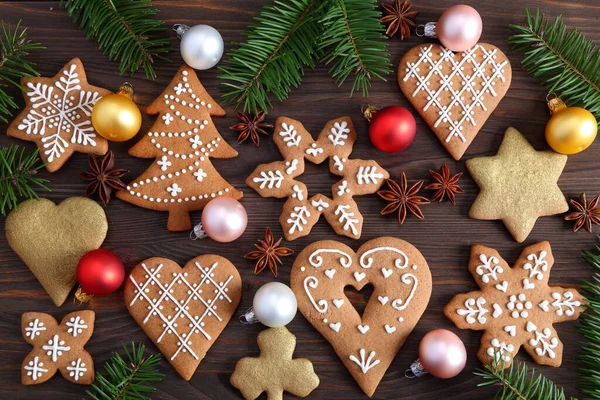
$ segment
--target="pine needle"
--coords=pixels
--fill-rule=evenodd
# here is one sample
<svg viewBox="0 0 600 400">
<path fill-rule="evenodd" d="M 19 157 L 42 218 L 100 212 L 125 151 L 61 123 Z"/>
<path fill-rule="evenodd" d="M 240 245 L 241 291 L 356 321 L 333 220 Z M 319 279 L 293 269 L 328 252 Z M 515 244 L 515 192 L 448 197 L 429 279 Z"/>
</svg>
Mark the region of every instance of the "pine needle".
<svg viewBox="0 0 600 400">
<path fill-rule="evenodd" d="M 600 123 L 600 76 L 597 72 L 600 66 L 600 50 L 594 43 L 575 29 L 569 31 L 559 15 L 555 20 L 548 20 L 538 9 L 533 15 L 528 8 L 526 12 L 526 25 L 510 25 L 511 29 L 516 32 L 508 39 L 515 51 L 523 52 L 525 56 L 522 62 L 532 76 L 542 78 L 549 93 L 554 93 L 570 106 L 576 106 L 584 108 L 591 112 Z"/>
<path fill-rule="evenodd" d="M 579 370 L 581 375 L 580 382 L 580 392 L 590 399 L 600 399 L 600 255 L 585 250 L 582 255 L 584 259 L 595 271 L 590 280 L 586 281 L 581 287 L 583 292 L 587 299 L 587 311 L 581 315 L 579 329 L 585 339 L 581 346 L 579 361 L 581 366 Z M 597 250 L 600 254 L 600 247 L 596 246 Z"/>
<path fill-rule="evenodd" d="M 40 76 L 36 68 L 36 64 L 26 59 L 30 51 L 44 48 L 41 44 L 27 39 L 26 34 L 27 28 L 20 29 L 20 21 L 14 26 L 0 21 L 0 122 L 6 123 L 13 113 L 18 107 L 13 98 L 4 91 L 6 87 L 13 86 L 20 89 L 20 79 L 24 77 Z"/>
<path fill-rule="evenodd" d="M 146 394 L 153 393 L 157 390 L 150 384 L 162 381 L 164 375 L 158 369 L 161 357 L 160 354 L 153 354 L 147 357 L 145 354 L 145 346 L 142 344 L 136 344 L 131 342 L 131 351 L 123 344 L 124 357 L 114 351 L 111 359 L 105 363 L 104 367 L 107 377 L 97 373 L 95 381 L 90 390 L 85 391 L 93 400 L 151 400 Z"/>
<path fill-rule="evenodd" d="M 164 22 L 153 18 L 159 11 L 153 7 L 152 0 L 65 0 L 67 12 L 86 34 L 88 38 L 96 40 L 100 48 L 110 60 L 120 60 L 120 74 L 128 72 L 132 75 L 141 67 L 144 71 L 147 78 L 155 80 L 156 76 L 153 65 L 156 59 L 168 60 L 164 55 L 172 51 Z"/>
<path fill-rule="evenodd" d="M 48 180 L 37 178 L 37 171 L 45 166 L 39 163 L 38 150 L 26 155 L 23 148 L 17 145 L 13 145 L 9 147 L 0 147 L 0 214 L 4 215 L 12 209 L 17 207 L 20 199 L 26 199 L 39 198 L 33 187 L 37 187 L 49 191 L 49 189 L 45 184 Z"/>
</svg>

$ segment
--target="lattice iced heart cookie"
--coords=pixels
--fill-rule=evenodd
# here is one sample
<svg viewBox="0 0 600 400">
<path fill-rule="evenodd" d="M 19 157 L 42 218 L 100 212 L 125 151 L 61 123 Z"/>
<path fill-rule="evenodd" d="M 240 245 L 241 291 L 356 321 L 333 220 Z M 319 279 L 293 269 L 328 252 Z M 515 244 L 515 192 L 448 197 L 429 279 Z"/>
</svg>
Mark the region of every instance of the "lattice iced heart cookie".
<svg viewBox="0 0 600 400">
<path fill-rule="evenodd" d="M 316 142 L 300 122 L 286 117 L 279 117 L 275 123 L 274 140 L 284 160 L 259 165 L 245 182 L 263 197 L 287 198 L 280 220 L 286 240 L 291 240 L 308 235 L 322 213 L 337 234 L 357 239 L 361 234 L 363 218 L 352 196 L 375 193 L 390 175 L 376 162 L 372 160 L 349 159 L 357 135 L 350 117 L 341 117 L 327 122 Z M 332 199 L 320 193 L 309 198 L 306 185 L 295 179 L 304 172 L 305 160 L 319 165 L 328 158 L 330 172 L 342 178 L 332 186 Z"/>
<path fill-rule="evenodd" d="M 125 299 L 129 312 L 178 372 L 186 380 L 190 380 L 197 367 L 225 327 L 236 309 L 241 297 L 241 278 L 235 266 L 225 258 L 214 255 L 203 255 L 190 260 L 183 269 L 175 262 L 165 258 L 150 258 L 137 265 L 131 273 L 125 287 Z"/>
<path fill-rule="evenodd" d="M 481 43 L 462 53 L 455 53 L 437 44 L 425 44 L 414 47 L 405 54 L 398 67 L 398 80 L 400 89 L 417 110 L 445 147 L 457 161 L 461 158 L 479 131 L 506 93 L 510 85 L 512 74 L 510 62 L 504 53 L 494 46 L 486 43 Z"/>
<path fill-rule="evenodd" d="M 26 385 L 43 383 L 52 377 L 58 370 L 65 379 L 74 383 L 83 384 L 91 384 L 94 380 L 94 366 L 92 357 L 83 347 L 90 339 L 94 330 L 95 312 L 87 310 L 74 312 L 65 316 L 59 325 L 51 315 L 44 313 L 29 312 L 22 315 L 21 328 L 22 334 L 25 340 L 34 347 L 22 363 L 22 384 Z"/>
<path fill-rule="evenodd" d="M 485 364 L 495 361 L 508 367 L 522 345 L 537 363 L 556 367 L 560 366 L 562 359 L 563 345 L 552 325 L 559 322 L 577 319 L 583 310 L 583 298 L 574 288 L 548 287 L 550 270 L 554 262 L 549 242 L 541 242 L 525 248 L 511 269 L 496 250 L 480 245 L 472 246 L 469 269 L 481 290 L 457 295 L 452 300 L 444 309 L 444 314 L 462 329 L 484 330 L 478 355 L 481 361 Z"/>
<path fill-rule="evenodd" d="M 419 320 L 428 303 L 432 288 L 431 275 L 427 264 L 421 253 L 409 243 L 392 237 L 383 237 L 366 242 L 356 253 L 344 244 L 333 241 L 319 241 L 307 246 L 297 257 L 291 270 L 291 286 L 298 300 L 298 308 L 313 326 L 327 339 L 361 388 L 368 396 L 372 396 L 388 367 Z M 343 292 L 344 288 L 349 285 L 360 291 L 369 282 L 375 289 L 361 317 Z"/>
<path fill-rule="evenodd" d="M 58 170 L 75 151 L 100 155 L 105 154 L 108 150 L 108 142 L 96 133 L 91 122 L 91 114 L 93 107 L 98 100 L 111 92 L 103 88 L 93 86 L 88 83 L 83 65 L 78 58 L 74 58 L 56 75 L 51 78 L 36 77 L 32 78 L 23 78 L 21 82 L 26 102 L 26 107 L 15 119 L 7 129 L 7 134 L 23 140 L 35 142 L 40 150 L 40 157 L 47 163 L 46 168 L 51 172 Z"/>
</svg>

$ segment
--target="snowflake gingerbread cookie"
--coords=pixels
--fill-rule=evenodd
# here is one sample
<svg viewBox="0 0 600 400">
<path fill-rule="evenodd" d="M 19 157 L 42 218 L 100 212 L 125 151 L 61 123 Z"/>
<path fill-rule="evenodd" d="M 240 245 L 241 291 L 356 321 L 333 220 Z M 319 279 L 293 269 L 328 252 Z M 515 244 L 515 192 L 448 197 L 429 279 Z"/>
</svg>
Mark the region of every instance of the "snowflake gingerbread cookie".
<svg viewBox="0 0 600 400">
<path fill-rule="evenodd" d="M 472 246 L 469 269 L 481 290 L 457 295 L 452 300 L 444 309 L 444 314 L 455 323 L 457 327 L 463 329 L 484 330 L 478 354 L 479 359 L 485 364 L 509 367 L 522 345 L 536 363 L 556 367 L 561 366 L 563 346 L 552 324 L 577 319 L 583 310 L 584 298 L 573 288 L 552 287 L 548 285 L 550 270 L 554 262 L 550 244 L 545 241 L 526 247 L 511 269 L 496 250 L 480 245 Z"/>
<path fill-rule="evenodd" d="M 332 120 L 327 123 L 316 141 L 300 122 L 286 117 L 279 117 L 275 123 L 274 140 L 284 160 L 259 165 L 245 182 L 263 197 L 287 198 L 280 220 L 286 240 L 293 240 L 308 234 L 322 213 L 337 234 L 356 239 L 360 238 L 363 218 L 352 196 L 375 193 L 390 175 L 374 160 L 349 159 L 356 137 L 356 133 L 352 120 L 348 117 L 342 117 Z M 304 172 L 305 161 L 319 164 L 329 159 L 329 170 L 342 178 L 332 186 L 332 199 L 320 193 L 309 197 L 306 185 L 295 179 Z"/>
<path fill-rule="evenodd" d="M 103 156 L 108 150 L 108 142 L 96 133 L 91 122 L 91 113 L 96 102 L 102 97 L 112 93 L 104 88 L 93 86 L 88 83 L 83 65 L 80 59 L 75 58 L 68 62 L 58 74 L 51 78 L 36 77 L 32 78 L 23 78 L 21 82 L 27 107 L 15 118 L 6 131 L 9 136 L 36 143 L 40 150 L 40 156 L 45 163 L 48 171 L 53 172 L 58 170 L 75 151 Z"/>
<path fill-rule="evenodd" d="M 91 337 L 94 329 L 95 313 L 89 310 L 70 313 L 63 318 L 60 325 L 50 314 L 30 312 L 23 314 L 21 325 L 22 335 L 27 342 L 35 347 L 24 360 L 22 364 L 22 384 L 28 385 L 43 383 L 52 377 L 58 370 L 66 380 L 79 384 L 91 384 L 94 380 L 94 366 L 92 356 L 83 348 Z"/>
</svg>

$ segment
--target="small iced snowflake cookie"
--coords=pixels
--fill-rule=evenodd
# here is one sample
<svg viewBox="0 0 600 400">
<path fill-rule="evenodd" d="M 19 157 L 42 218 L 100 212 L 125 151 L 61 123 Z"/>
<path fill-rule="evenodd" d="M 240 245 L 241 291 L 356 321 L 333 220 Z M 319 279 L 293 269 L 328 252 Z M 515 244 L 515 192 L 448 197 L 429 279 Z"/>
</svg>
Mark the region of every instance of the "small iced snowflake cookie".
<svg viewBox="0 0 600 400">
<path fill-rule="evenodd" d="M 461 158 L 479 131 L 506 93 L 510 85 L 512 74 L 510 62 L 504 53 L 494 46 L 486 43 L 479 43 L 463 53 L 455 53 L 437 44 L 425 44 L 414 47 L 405 54 L 398 67 L 398 80 L 400 89 L 421 115 L 451 155 L 457 160 Z"/>
<path fill-rule="evenodd" d="M 58 74 L 51 78 L 36 77 L 32 78 L 23 78 L 21 82 L 26 103 L 25 109 L 16 117 L 6 131 L 9 136 L 36 143 L 40 150 L 40 157 L 46 163 L 46 168 L 51 172 L 57 171 L 75 151 L 83 153 L 102 155 L 108 151 L 108 142 L 96 133 L 91 122 L 91 113 L 94 105 L 102 97 L 112 93 L 108 90 L 90 85 L 87 81 L 86 75 L 81 59 L 75 58 L 68 62 Z"/>
<path fill-rule="evenodd" d="M 245 182 L 263 197 L 287 198 L 280 220 L 286 240 L 291 240 L 308 235 L 322 213 L 337 234 L 356 239 L 360 238 L 363 218 L 352 196 L 375 193 L 390 175 L 374 160 L 349 159 L 356 137 L 356 132 L 350 117 L 341 117 L 330 121 L 325 125 L 316 142 L 300 122 L 286 117 L 279 117 L 276 122 L 273 138 L 284 160 L 259 165 Z M 316 164 L 329 160 L 329 170 L 334 174 L 342 178 L 332 186 L 332 198 L 316 193 L 310 197 L 306 185 L 295 179 L 303 173 L 306 161 Z"/>
<path fill-rule="evenodd" d="M 491 363 L 500 366 L 509 367 L 522 345 L 536 363 L 556 367 L 561 366 L 563 345 L 552 325 L 564 321 L 577 319 L 583 310 L 583 297 L 574 289 L 548 286 L 550 271 L 554 261 L 549 243 L 545 241 L 526 247 L 512 268 L 505 262 L 496 250 L 480 245 L 472 246 L 469 269 L 481 290 L 457 295 L 452 300 L 444 309 L 444 314 L 461 329 L 484 330 L 478 354 L 479 359 L 485 364 Z"/>
<path fill-rule="evenodd" d="M 344 244 L 334 241 L 318 241 L 306 247 L 297 257 L 292 268 L 290 282 L 297 299 L 299 310 L 332 346 L 346 367 L 366 394 L 372 396 L 386 371 L 427 307 L 432 289 L 431 273 L 422 254 L 408 242 L 393 237 L 383 237 L 366 242 L 355 252 Z M 344 288 L 349 285 L 360 291 L 366 284 L 372 284 L 374 289 L 362 316 L 356 310 L 344 293 Z"/>
<path fill-rule="evenodd" d="M 58 369 L 64 378 L 74 383 L 83 384 L 91 384 L 94 379 L 94 366 L 92 356 L 83 348 L 91 337 L 94 329 L 95 313 L 89 310 L 70 313 L 63 318 L 60 325 L 50 314 L 30 312 L 23 314 L 21 325 L 22 335 L 27 342 L 35 347 L 24 360 L 22 364 L 22 384 L 28 385 L 42 383 L 51 378 Z"/>
</svg>

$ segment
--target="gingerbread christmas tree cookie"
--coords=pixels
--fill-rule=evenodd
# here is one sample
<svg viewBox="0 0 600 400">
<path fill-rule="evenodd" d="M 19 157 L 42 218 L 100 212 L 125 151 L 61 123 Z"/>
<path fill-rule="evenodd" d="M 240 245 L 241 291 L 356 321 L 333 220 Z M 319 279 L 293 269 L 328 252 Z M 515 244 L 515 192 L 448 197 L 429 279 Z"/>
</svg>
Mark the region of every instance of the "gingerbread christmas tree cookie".
<svg viewBox="0 0 600 400">
<path fill-rule="evenodd" d="M 286 117 L 279 117 L 276 122 L 273 138 L 284 160 L 259 165 L 245 182 L 263 197 L 287 198 L 280 220 L 286 240 L 292 240 L 308 235 L 322 213 L 337 234 L 347 236 L 355 239 L 360 238 L 363 218 L 352 196 L 375 193 L 390 175 L 376 162 L 372 160 L 349 159 L 357 135 L 350 117 L 341 117 L 327 122 L 316 142 L 300 122 Z M 299 177 L 304 171 L 306 161 L 316 164 L 329 160 L 329 170 L 342 179 L 332 186 L 332 198 L 316 193 L 310 197 L 306 185 L 295 178 Z"/>
<path fill-rule="evenodd" d="M 91 122 L 91 113 L 94 105 L 102 97 L 112 92 L 103 88 L 90 85 L 87 81 L 86 74 L 81 60 L 74 58 L 68 63 L 52 78 L 37 77 L 33 78 L 23 78 L 21 81 L 27 106 L 15 119 L 7 129 L 7 135 L 24 140 L 35 142 L 40 150 L 39 155 L 46 164 L 46 168 L 51 172 L 57 171 L 75 151 L 99 155 L 105 154 L 108 150 L 108 142 L 96 133 Z"/>
<path fill-rule="evenodd" d="M 89 341 L 94 330 L 95 315 L 93 311 L 85 310 L 71 313 L 65 316 L 59 325 L 50 314 L 30 312 L 23 314 L 22 318 L 21 327 L 23 338 L 34 348 L 24 360 L 22 364 L 22 383 L 26 385 L 43 383 L 52 377 L 58 370 L 65 379 L 74 383 L 83 384 L 91 384 L 94 380 L 94 364 L 91 355 L 84 349 L 84 345 Z"/>
<path fill-rule="evenodd" d="M 467 161 L 466 165 L 473 178 L 481 189 L 470 210 L 469 215 L 473 219 L 494 220 L 501 219 L 516 241 L 523 242 L 530 233 L 539 217 L 557 214 L 568 211 L 568 204 L 557 183 L 567 161 L 568 156 L 548 151 L 536 151 L 522 135 L 515 128 L 508 128 L 498 152 L 495 156 L 474 158 Z"/>
<path fill-rule="evenodd" d="M 480 361 L 486 364 L 491 362 L 508 367 L 522 345 L 536 363 L 558 367 L 562 361 L 563 346 L 552 324 L 577 319 L 583 310 L 583 299 L 576 289 L 549 286 L 549 277 L 554 261 L 549 242 L 540 242 L 524 249 L 512 268 L 507 263 L 496 250 L 480 245 L 472 246 L 469 264 L 469 270 L 480 288 L 478 291 L 456 295 L 444 309 L 444 314 L 462 329 L 484 330 L 478 354 Z"/>
</svg>

